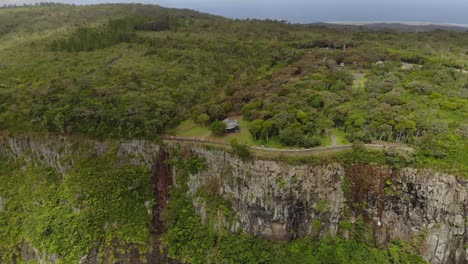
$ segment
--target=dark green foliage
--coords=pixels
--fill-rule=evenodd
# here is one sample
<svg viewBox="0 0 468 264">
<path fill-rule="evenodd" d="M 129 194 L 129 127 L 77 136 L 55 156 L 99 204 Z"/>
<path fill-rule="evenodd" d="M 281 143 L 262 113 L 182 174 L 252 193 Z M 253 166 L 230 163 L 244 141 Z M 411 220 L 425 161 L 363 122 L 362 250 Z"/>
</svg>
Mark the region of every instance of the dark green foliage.
<svg viewBox="0 0 468 264">
<path fill-rule="evenodd" d="M 151 206 L 152 197 L 150 186 L 150 172 L 146 169 L 129 165 L 117 167 L 114 160 L 108 157 L 87 157 L 75 159 L 74 166 L 66 175 L 62 175 L 50 168 L 34 167 L 28 167 L 20 170 L 20 165 L 0 159 L 0 196 L 6 200 L 4 210 L 0 212 L 0 258 L 8 263 L 18 254 L 18 246 L 23 240 L 30 243 L 41 251 L 60 256 L 62 263 L 77 263 L 97 242 L 110 243 L 114 238 L 123 242 L 134 243 L 143 247 L 148 244 L 150 238 L 149 227 L 150 221 L 144 202 L 149 201 Z"/>
<path fill-rule="evenodd" d="M 437 159 L 442 159 L 446 157 L 449 153 L 451 148 L 454 148 L 456 144 L 450 137 L 450 136 L 446 134 L 444 135 L 437 135 L 439 136 L 432 135 L 428 135 L 423 138 L 421 142 L 421 146 L 420 153 L 425 156 L 429 157 L 433 157 Z"/>
<path fill-rule="evenodd" d="M 468 159 L 468 140 L 458 135 L 448 134 L 442 134 L 438 135 L 427 135 L 423 137 L 420 143 L 420 148 L 416 153 L 415 162 L 420 166 L 437 168 L 454 173 L 466 176 L 468 175 L 468 163 L 466 162 Z"/>
<path fill-rule="evenodd" d="M 380 151 L 370 151 L 365 149 L 362 145 L 358 144 L 353 144 L 353 150 L 339 155 L 341 157 L 342 161 L 345 165 L 358 164 L 386 164 L 387 160 L 385 158 L 385 154 Z M 392 165 L 391 163 L 387 165 Z"/>
<path fill-rule="evenodd" d="M 226 132 L 226 124 L 224 122 L 220 121 L 216 121 L 211 124 L 210 129 L 213 135 L 216 136 L 223 136 Z"/>
<path fill-rule="evenodd" d="M 307 135 L 303 137 L 301 145 L 302 146 L 306 148 L 310 148 L 319 146 L 321 143 L 320 138 L 316 136 Z"/>
<path fill-rule="evenodd" d="M 415 159 L 414 155 L 410 154 L 404 154 L 397 152 L 399 151 L 391 150 L 387 150 L 386 149 L 385 154 L 386 163 L 398 169 L 410 166 L 415 163 L 414 162 L 414 158 Z"/>
<path fill-rule="evenodd" d="M 241 42 L 233 32 L 225 34 L 223 30 L 208 36 L 210 31 L 205 25 L 213 17 L 188 10 L 165 9 L 155 6 L 131 5 L 104 5 L 97 7 L 79 7 L 65 6 L 16 8 L 12 14 L 8 9 L 0 9 L 0 21 L 4 20 L 25 38 L 12 37 L 21 44 L 12 46 L 0 40 L 1 50 L 5 47 L 9 51 L 0 53 L 0 129 L 15 132 L 50 132 L 64 134 L 82 134 L 96 138 L 154 138 L 189 116 L 189 113 L 206 114 L 213 120 L 224 118 L 231 109 L 232 103 L 221 102 L 213 95 L 219 93 L 223 87 L 235 84 L 235 76 L 245 75 L 249 78 L 258 75 L 264 65 L 270 65 L 273 59 L 279 63 L 287 59 L 289 54 L 284 47 L 272 48 L 272 43 L 255 42 L 248 44 Z M 70 49 L 95 49 L 89 52 L 72 53 L 51 51 L 50 46 L 53 41 L 64 44 L 70 40 Z M 154 26 L 169 21 L 169 30 Z M 40 40 L 30 45 L 29 38 L 40 36 Z M 94 41 L 94 37 L 102 38 L 102 43 Z M 130 36 L 130 43 L 120 42 Z M 52 34 L 48 32 L 59 28 L 59 32 Z"/>
<path fill-rule="evenodd" d="M 167 253 L 169 257 L 177 258 L 190 263 L 204 263 L 205 258 L 208 254 L 214 245 L 216 237 L 216 232 L 207 228 L 203 225 L 201 225 L 198 217 L 196 216 L 195 211 L 191 202 L 184 192 L 180 191 L 171 191 L 171 201 L 167 207 L 167 211 L 165 215 L 165 222 L 169 228 L 162 238 L 163 243 L 170 246 L 167 247 Z M 182 186 L 181 190 L 186 189 Z"/>
<path fill-rule="evenodd" d="M 255 116 L 259 115 L 258 114 L 258 110 L 260 110 L 261 106 L 261 102 L 257 101 L 254 101 L 247 104 L 246 104 L 242 107 L 242 111 L 244 116 L 247 120 L 253 120 Z"/>
<path fill-rule="evenodd" d="M 129 18 L 125 19 L 111 20 L 105 25 L 97 28 L 78 28 L 72 35 L 65 39 L 57 40 L 52 43 L 52 51 L 66 51 L 70 52 L 89 51 L 105 48 L 124 42 L 130 41 L 135 35 L 135 26 L 136 22 Z"/>
<path fill-rule="evenodd" d="M 284 144 L 288 146 L 295 146 L 300 144 L 303 139 L 303 133 L 299 124 L 300 123 L 296 123 L 280 131 L 279 135 L 280 141 Z"/>
<path fill-rule="evenodd" d="M 171 19 L 170 15 L 167 13 L 158 17 L 149 19 L 148 20 L 143 22 L 137 23 L 134 26 L 136 30 L 155 31 L 163 31 L 170 30 L 171 28 Z"/>
<path fill-rule="evenodd" d="M 233 153 L 238 156 L 241 160 L 246 161 L 251 159 L 252 157 L 252 155 L 248 146 L 243 144 L 239 144 L 236 139 L 233 139 L 230 144 L 232 149 Z"/>
<path fill-rule="evenodd" d="M 274 121 L 270 119 L 265 121 L 262 119 L 258 119 L 253 121 L 249 124 L 249 132 L 251 133 L 255 140 L 260 139 L 264 141 L 268 141 L 271 137 L 277 134 L 277 132 Z"/>
</svg>

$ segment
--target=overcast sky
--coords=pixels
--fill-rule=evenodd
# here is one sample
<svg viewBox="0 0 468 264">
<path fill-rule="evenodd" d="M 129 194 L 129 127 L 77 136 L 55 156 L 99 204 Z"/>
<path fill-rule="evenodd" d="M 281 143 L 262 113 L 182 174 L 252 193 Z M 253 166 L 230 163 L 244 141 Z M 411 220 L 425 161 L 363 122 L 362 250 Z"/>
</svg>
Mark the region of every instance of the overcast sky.
<svg viewBox="0 0 468 264">
<path fill-rule="evenodd" d="M 468 24 L 468 0 L 119 0 L 59 0 L 59 2 L 82 4 L 87 4 L 113 2 L 132 2 L 151 3 L 171 7 L 188 8 L 233 18 L 267 18 L 285 20 L 296 22 L 339 21 L 405 21 L 424 22 Z M 0 0 L 4 4 L 33 2 L 38 0 Z"/>
</svg>

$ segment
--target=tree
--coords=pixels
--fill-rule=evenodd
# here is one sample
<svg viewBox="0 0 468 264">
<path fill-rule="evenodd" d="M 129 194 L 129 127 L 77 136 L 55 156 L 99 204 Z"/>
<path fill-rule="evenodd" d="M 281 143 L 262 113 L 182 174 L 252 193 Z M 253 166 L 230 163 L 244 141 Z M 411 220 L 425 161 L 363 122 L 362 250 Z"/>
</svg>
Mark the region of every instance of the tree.
<svg viewBox="0 0 468 264">
<path fill-rule="evenodd" d="M 305 112 L 301 110 L 298 110 L 297 115 L 296 113 L 296 118 L 303 124 L 305 124 L 308 120 L 308 114 Z"/>
<path fill-rule="evenodd" d="M 224 105 L 218 104 L 209 104 L 207 107 L 209 115 L 214 119 L 222 119 L 226 114 L 225 110 L 223 106 Z"/>
<path fill-rule="evenodd" d="M 339 80 L 335 82 L 334 82 L 329 89 L 330 91 L 334 91 L 334 92 L 342 90 L 345 88 L 346 88 L 346 83 L 344 81 L 340 80 Z"/>
<path fill-rule="evenodd" d="M 261 137 L 266 140 L 268 141 L 270 136 L 274 134 L 274 129 L 275 131 L 274 124 L 271 120 L 266 120 L 268 121 L 264 121 L 262 129 L 262 132 Z"/>
<path fill-rule="evenodd" d="M 399 89 L 393 89 L 393 90 L 385 94 L 384 97 L 385 102 L 392 106 L 397 105 L 401 105 L 405 103 L 404 97 L 403 96 L 403 92 Z"/>
<path fill-rule="evenodd" d="M 198 123 L 202 123 L 203 127 L 205 127 L 205 123 L 211 118 L 206 114 L 201 114 L 196 117 L 198 118 L 196 118 Z"/>
<path fill-rule="evenodd" d="M 261 135 L 264 123 L 264 120 L 258 119 L 253 121 L 249 124 L 249 131 L 253 136 L 256 141 Z"/>
<path fill-rule="evenodd" d="M 303 137 L 303 133 L 300 127 L 300 124 L 296 123 L 295 123 L 290 126 L 280 131 L 280 141 L 284 144 L 288 146 L 290 146 L 299 145 L 302 141 Z"/>
<path fill-rule="evenodd" d="M 346 117 L 345 123 L 346 127 L 348 130 L 354 128 L 362 128 L 362 126 L 366 123 L 366 119 L 363 115 L 362 113 L 356 112 L 351 112 L 350 114 L 349 112 L 347 119 Z"/>
<path fill-rule="evenodd" d="M 380 133 L 379 141 L 383 139 L 384 137 L 388 140 L 390 139 L 392 132 L 392 126 L 391 126 L 387 124 L 380 124 L 378 128 L 381 134 Z"/>
<path fill-rule="evenodd" d="M 318 108 L 322 108 L 324 105 L 324 103 L 322 99 L 319 94 L 315 94 L 311 96 L 310 97 L 308 100 L 311 106 L 318 109 Z"/>
<path fill-rule="evenodd" d="M 274 122 L 277 128 L 280 129 L 286 128 L 290 123 L 294 121 L 294 115 L 291 115 L 290 113 L 283 111 L 274 115 L 272 119 Z"/>
<path fill-rule="evenodd" d="M 320 145 L 321 143 L 320 138 L 316 136 L 309 135 L 305 135 L 303 139 L 301 145 L 302 147 L 309 148 L 315 147 Z"/>
<path fill-rule="evenodd" d="M 316 124 L 321 131 L 318 132 L 327 131 L 333 127 L 334 123 L 331 119 L 324 116 L 322 117 L 317 119 L 317 124 Z"/>
<path fill-rule="evenodd" d="M 251 102 L 243 106 L 242 110 L 243 114 L 243 115 L 247 120 L 251 120 L 254 112 L 259 110 L 261 107 L 261 103 L 257 101 L 253 102 Z"/>
<path fill-rule="evenodd" d="M 398 77 L 397 77 L 392 73 L 386 75 L 384 79 L 377 80 L 373 79 L 369 84 L 369 86 L 373 92 L 374 91 L 381 93 L 384 93 L 389 92 L 396 86 L 399 81 Z"/>
<path fill-rule="evenodd" d="M 224 122 L 220 121 L 216 121 L 211 124 L 210 129 L 214 136 L 223 136 L 226 132 L 226 124 Z"/>
<path fill-rule="evenodd" d="M 351 142 L 359 141 L 369 143 L 371 142 L 371 137 L 363 131 L 362 130 L 358 130 L 347 134 L 347 139 Z"/>
</svg>

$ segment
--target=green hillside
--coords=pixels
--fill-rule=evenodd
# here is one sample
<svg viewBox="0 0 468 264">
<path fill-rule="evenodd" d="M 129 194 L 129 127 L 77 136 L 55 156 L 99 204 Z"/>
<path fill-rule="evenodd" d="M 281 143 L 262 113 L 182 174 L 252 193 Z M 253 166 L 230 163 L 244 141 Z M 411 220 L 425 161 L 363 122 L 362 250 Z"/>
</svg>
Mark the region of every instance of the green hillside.
<svg viewBox="0 0 468 264">
<path fill-rule="evenodd" d="M 20 158 L 14 162 L 0 156 L 0 198 L 7 197 L 9 205 L 0 210 L 0 259 L 16 263 L 21 253 L 21 243 L 27 240 L 46 253 L 60 255 L 62 263 L 76 263 L 95 246 L 104 249 L 116 240 L 132 245 L 144 253 L 149 251 L 152 238 L 148 209 L 153 201 L 149 169 L 140 165 L 117 161 L 113 143 L 126 139 L 146 139 L 158 142 L 163 135 L 203 139 L 228 143 L 233 140 L 241 144 L 231 144 L 250 158 L 250 154 L 243 144 L 280 148 L 309 148 L 319 146 L 354 144 L 353 150 L 330 157 L 278 157 L 298 163 L 340 160 L 344 165 L 366 163 L 391 166 L 396 170 L 403 167 L 432 168 L 468 178 L 468 33 L 440 31 L 420 33 L 405 33 L 353 31 L 267 20 L 234 20 L 183 9 L 169 9 L 153 5 L 122 4 L 87 6 L 45 4 L 33 6 L 0 8 L 0 135 L 22 136 L 67 135 L 71 138 L 109 140 L 109 154 L 98 158 L 94 153 L 86 152 L 87 146 L 77 146 L 83 156 L 60 158 L 74 166 L 65 175 L 51 168 L 30 165 Z M 169 226 L 161 240 L 168 256 L 192 263 L 357 263 L 420 263 L 418 237 L 411 243 L 393 240 L 386 248 L 378 248 L 368 239 L 363 218 L 343 225 L 351 239 L 301 239 L 291 243 L 274 243 L 244 234 L 218 232 L 202 224 L 184 185 L 172 190 L 173 197 L 164 216 Z M 412 147 L 416 150 L 401 157 L 396 151 L 371 152 L 359 147 L 363 143 L 376 143 Z M 216 124 L 229 117 L 238 119 L 241 131 L 232 134 L 215 136 Z M 191 166 L 201 166 L 201 160 L 179 161 L 172 156 L 171 162 L 181 167 L 182 177 L 187 177 Z M 217 211 L 220 207 L 229 213 L 230 206 L 216 196 L 203 196 Z M 391 191 L 392 182 L 381 181 L 386 191 Z M 311 227 L 317 229 L 322 223 L 313 222 Z M 278 185 L 286 184 L 279 179 Z"/>
<path fill-rule="evenodd" d="M 242 127 L 266 145 L 312 146 L 320 143 L 333 128 L 345 131 L 347 140 L 369 142 L 376 140 L 410 144 L 420 147 L 420 162 L 451 168 L 453 163 L 465 170 L 468 127 L 468 75 L 459 70 L 468 68 L 467 34 L 441 31 L 421 33 L 356 32 L 335 30 L 305 25 L 292 25 L 277 21 L 231 20 L 186 10 L 167 9 L 157 6 L 127 5 L 72 6 L 51 4 L 41 6 L 0 9 L 0 130 L 14 133 L 36 133 L 81 134 L 96 138 L 140 138 L 155 139 L 188 119 L 198 120 L 201 115 L 207 115 L 208 123 L 241 114 L 258 127 Z M 402 63 L 406 64 L 413 69 L 403 69 Z"/>
</svg>

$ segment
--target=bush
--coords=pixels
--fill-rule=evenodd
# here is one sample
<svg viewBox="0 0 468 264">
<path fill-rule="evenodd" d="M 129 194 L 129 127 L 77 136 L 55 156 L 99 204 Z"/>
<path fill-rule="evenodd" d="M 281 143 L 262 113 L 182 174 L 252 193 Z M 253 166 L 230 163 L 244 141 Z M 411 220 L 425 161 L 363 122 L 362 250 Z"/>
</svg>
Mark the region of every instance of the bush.
<svg viewBox="0 0 468 264">
<path fill-rule="evenodd" d="M 438 159 L 442 159 L 446 157 L 447 157 L 450 148 L 449 145 L 451 142 L 450 138 L 446 135 L 435 136 L 433 135 L 428 135 L 424 137 L 423 136 L 420 146 L 420 153 L 427 157 L 432 157 Z"/>
<path fill-rule="evenodd" d="M 281 143 L 282 143 L 288 146 L 293 146 L 298 145 L 302 142 L 303 138 L 303 133 L 299 126 L 293 124 L 293 125 L 281 130 L 279 135 Z"/>
<path fill-rule="evenodd" d="M 208 120 L 209 122 L 210 117 L 206 114 L 202 113 L 204 114 L 201 114 L 196 117 L 196 121 L 201 124 L 203 125 L 204 128 L 205 126 L 205 124 Z"/>
<path fill-rule="evenodd" d="M 153 202 L 151 190 L 150 172 L 147 168 L 121 163 L 117 167 L 112 153 L 106 156 L 94 157 L 73 157 L 74 163 L 64 176 L 52 168 L 29 166 L 22 167 L 0 157 L 0 197 L 4 197 L 8 202 L 0 214 L 0 258 L 7 263 L 17 263 L 9 257 L 17 251 L 19 241 L 27 241 L 43 253 L 60 255 L 60 263 L 78 263 L 82 256 L 90 252 L 92 246 L 101 241 L 103 245 L 112 241 L 120 241 L 144 248 L 150 239 L 150 218 L 147 212 L 146 201 Z"/>
<path fill-rule="evenodd" d="M 242 160 L 245 161 L 250 160 L 252 156 L 249 148 L 247 145 L 239 144 L 236 139 L 233 139 L 231 142 L 231 146 L 234 153 L 235 154 Z"/>
<path fill-rule="evenodd" d="M 359 130 L 360 131 L 354 131 L 347 135 L 347 138 L 350 142 L 359 141 L 366 143 L 370 143 L 371 141 L 371 140 L 370 136 L 363 131 Z"/>
<path fill-rule="evenodd" d="M 321 143 L 320 138 L 317 137 L 317 136 L 306 135 L 303 139 L 301 145 L 302 147 L 309 148 L 316 147 L 320 145 Z"/>
<path fill-rule="evenodd" d="M 217 137 L 223 136 L 226 132 L 226 124 L 224 122 L 220 121 L 216 121 L 211 124 L 210 129 L 214 136 L 219 136 Z"/>
</svg>

